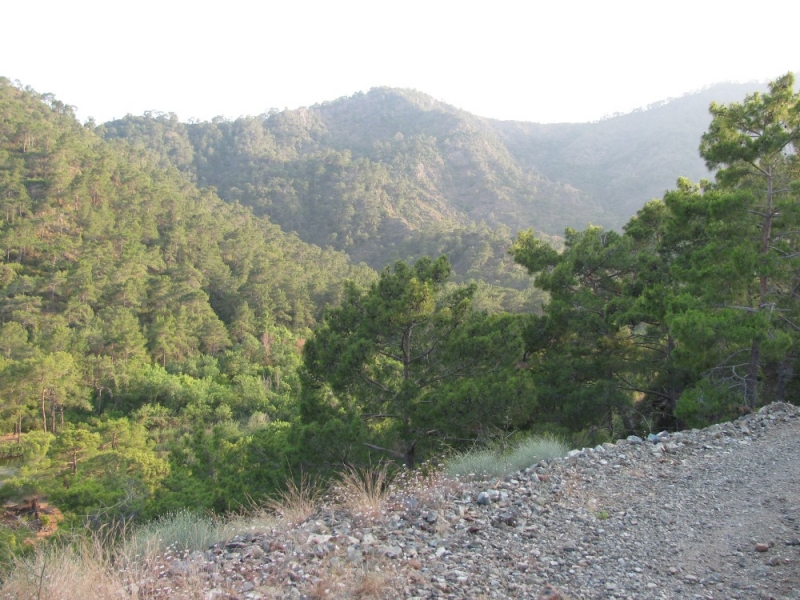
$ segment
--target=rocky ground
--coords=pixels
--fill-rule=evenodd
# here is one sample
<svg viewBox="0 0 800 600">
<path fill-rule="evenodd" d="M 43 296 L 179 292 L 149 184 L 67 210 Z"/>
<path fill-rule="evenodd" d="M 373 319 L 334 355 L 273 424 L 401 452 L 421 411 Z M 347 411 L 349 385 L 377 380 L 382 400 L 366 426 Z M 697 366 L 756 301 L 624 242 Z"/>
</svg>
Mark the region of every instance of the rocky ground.
<svg viewBox="0 0 800 600">
<path fill-rule="evenodd" d="M 571 453 L 569 458 L 535 466 L 500 481 L 456 482 L 440 479 L 407 482 L 388 497 L 379 515 L 368 515 L 354 499 L 352 506 L 329 505 L 298 525 L 248 533 L 187 556 L 165 556 L 160 576 L 136 584 L 155 596 L 233 599 L 300 598 L 405 598 L 680 599 L 800 599 L 800 409 L 786 404 L 775 404 L 738 420 L 706 429 L 625 440 Z"/>
</svg>

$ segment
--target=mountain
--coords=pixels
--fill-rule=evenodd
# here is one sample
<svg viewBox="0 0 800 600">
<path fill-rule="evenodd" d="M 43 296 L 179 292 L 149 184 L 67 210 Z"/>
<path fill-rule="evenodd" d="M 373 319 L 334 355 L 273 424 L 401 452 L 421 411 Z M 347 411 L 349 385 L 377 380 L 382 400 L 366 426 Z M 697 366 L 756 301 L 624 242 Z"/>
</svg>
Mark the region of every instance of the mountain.
<svg viewBox="0 0 800 600">
<path fill-rule="evenodd" d="M 709 122 L 708 105 L 714 100 L 725 102 L 743 97 L 753 86 L 741 84 L 723 84 L 594 123 L 546 125 L 480 118 L 412 90 L 381 88 L 309 107 L 229 120 L 183 124 L 172 113 L 148 113 L 107 123 L 101 129 L 106 138 L 122 138 L 155 151 L 164 165 L 174 165 L 201 186 L 213 186 L 224 200 L 247 205 L 307 242 L 338 249 L 379 269 L 409 249 L 410 239 L 425 245 L 429 232 L 501 229 L 509 240 L 519 230 L 532 227 L 544 237 L 561 235 L 565 227 L 582 228 L 591 223 L 619 229 L 643 204 L 673 186 L 679 174 L 697 180 L 708 175 L 697 151 L 697 141 Z"/>
<path fill-rule="evenodd" d="M 698 152 L 699 139 L 707 129 L 711 119 L 708 109 L 712 102 L 725 103 L 741 100 L 755 89 L 767 89 L 756 84 L 721 83 L 675 99 L 666 100 L 632 112 L 591 123 L 569 124 L 541 124 L 507 121 L 489 121 L 516 161 L 524 168 L 535 169 L 547 178 L 581 190 L 602 210 L 613 227 L 619 229 L 648 200 L 662 197 L 666 190 L 674 188 L 677 176 L 684 176 L 694 181 L 710 176 Z"/>
<path fill-rule="evenodd" d="M 255 479 L 224 452 L 239 453 L 255 432 L 281 431 L 298 413 L 302 345 L 326 307 L 340 303 L 347 279 L 366 287 L 377 275 L 364 265 L 354 265 L 343 252 L 306 243 L 243 206 L 221 200 L 211 189 L 201 189 L 150 149 L 101 137 L 91 124 L 80 125 L 68 104 L 0 79 L 0 408 L 1 433 L 0 456 L 24 458 L 26 468 L 5 470 L 0 475 L 0 502 L 45 497 L 66 514 L 91 515 L 96 519 L 150 515 L 187 505 L 232 508 L 232 487 Z M 280 483 L 286 479 L 279 469 L 258 469 Z M 7 548 L 8 530 L 0 522 L 0 546 Z M 235 465 L 221 478 L 217 462 Z"/>
<path fill-rule="evenodd" d="M 200 190 L 176 169 L 162 164 L 150 152 L 119 141 L 109 142 L 75 120 L 70 107 L 49 96 L 18 88 L 0 77 L 0 203 L 3 219 L 0 223 L 0 323 L 19 332 L 20 340 L 33 341 L 33 346 L 97 356 L 122 352 L 126 363 L 134 353 L 165 362 L 184 359 L 204 353 L 215 355 L 236 343 L 244 317 L 252 334 L 262 334 L 265 327 L 286 327 L 301 333 L 314 324 L 326 305 L 335 304 L 341 296 L 344 278 L 368 281 L 375 275 L 364 266 L 353 266 L 344 253 L 307 244 L 244 207 L 224 202 L 209 189 Z M 124 324 L 128 340 L 109 341 Z M 168 347 L 162 344 L 165 330 L 171 330 Z M 15 354 L 10 347 L 4 348 L 6 358 Z M 47 340 L 57 331 L 58 341 Z"/>
<path fill-rule="evenodd" d="M 106 137 L 121 137 L 158 150 L 165 161 L 192 175 L 201 186 L 214 186 L 223 198 L 253 206 L 257 212 L 267 213 L 286 230 L 349 251 L 370 241 L 376 236 L 403 239 L 409 232 L 423 229 L 433 222 L 456 226 L 485 221 L 491 225 L 504 224 L 516 230 L 522 225 L 556 233 L 576 222 L 573 213 L 598 215 L 600 210 L 576 189 L 546 180 L 532 169 L 522 169 L 486 121 L 412 91 L 376 89 L 366 93 L 309 108 L 225 121 L 181 124 L 174 115 L 148 114 L 104 124 Z"/>
<path fill-rule="evenodd" d="M 418 449 L 410 433 L 425 432 L 429 450 L 529 426 L 583 427 L 603 412 L 604 436 L 629 426 L 615 408 L 626 406 L 642 377 L 664 358 L 648 336 L 637 349 L 630 336 L 650 309 L 655 333 L 675 347 L 660 308 L 642 308 L 637 299 L 663 296 L 664 289 L 691 293 L 690 278 L 654 288 L 672 271 L 649 242 L 662 231 L 648 223 L 626 237 L 592 228 L 567 234 L 566 252 L 560 255 L 528 234 L 518 260 L 529 266 L 566 266 L 554 277 L 537 281 L 555 300 L 543 319 L 529 314 L 541 308 L 542 292 L 507 252 L 517 230 L 531 226 L 556 245 L 558 228 L 593 221 L 609 225 L 621 223 L 643 195 L 693 168 L 703 176 L 684 131 L 698 126 L 707 98 L 692 96 L 590 125 L 509 124 L 476 117 L 412 91 L 381 89 L 309 108 L 225 121 L 182 124 L 174 114 L 147 114 L 101 125 L 79 123 L 68 104 L 0 79 L 0 431 L 8 432 L 0 456 L 25 459 L 25 467 L 0 480 L 0 501 L 46 498 L 66 514 L 87 515 L 88 521 L 158 515 L 186 505 L 228 512 L 249 496 L 276 491 L 291 475 L 350 461 L 356 451 Z M 384 347 L 385 324 L 413 322 L 415 338 L 433 342 L 419 355 L 433 388 L 410 379 L 409 360 L 401 367 Z M 381 268 L 391 261 L 445 253 L 457 275 L 445 282 L 446 261 L 399 265 L 378 275 L 356 259 Z M 374 397 L 359 386 L 377 383 L 388 409 L 365 410 Z M 728 342 L 696 354 L 731 356 Z M 345 308 L 331 311 L 316 331 L 324 310 L 346 298 Z M 436 311 L 419 329 L 415 319 L 430 307 Z M 442 304 L 425 292 L 432 281 L 441 292 Z M 614 281 L 598 292 L 597 274 Z M 408 297 L 408 307 L 395 311 L 396 297 Z M 324 372 L 341 359 L 342 373 Z M 408 357 L 411 329 L 401 339 Z M 556 422 L 557 413 L 579 421 Z M 409 418 L 395 410 L 403 401 Z M 619 377 L 624 368 L 637 379 Z"/>
</svg>

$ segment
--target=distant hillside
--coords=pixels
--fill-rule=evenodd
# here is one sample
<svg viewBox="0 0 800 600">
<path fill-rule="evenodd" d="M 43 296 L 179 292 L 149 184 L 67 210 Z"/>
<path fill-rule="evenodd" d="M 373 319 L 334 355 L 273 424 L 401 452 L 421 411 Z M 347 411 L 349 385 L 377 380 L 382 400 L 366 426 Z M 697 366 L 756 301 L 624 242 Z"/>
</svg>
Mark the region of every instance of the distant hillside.
<svg viewBox="0 0 800 600">
<path fill-rule="evenodd" d="M 211 331 L 230 346 L 229 333 L 239 307 L 254 312 L 253 318 L 300 330 L 313 325 L 327 304 L 336 303 L 342 292 L 342 279 L 352 277 L 367 281 L 374 275 L 363 266 L 353 267 L 345 254 L 309 245 L 242 207 L 224 203 L 211 191 L 198 189 L 167 164 L 156 164 L 157 157 L 119 142 L 110 143 L 76 121 L 69 106 L 49 96 L 16 88 L 6 79 L 0 78 L 0 200 L 4 215 L 0 228 L 3 257 L 0 267 L 0 322 L 16 321 L 33 330 L 50 319 L 81 332 L 108 311 L 121 311 L 131 318 L 132 329 L 141 330 L 144 339 L 155 340 L 158 317 L 174 319 L 185 329 L 187 350 L 180 357 L 211 344 Z"/>
<path fill-rule="evenodd" d="M 414 190 L 419 201 L 433 201 L 454 211 L 460 221 L 485 221 L 490 224 L 505 224 L 514 230 L 530 227 L 552 234 L 561 234 L 564 227 L 578 225 L 575 215 L 589 215 L 596 221 L 603 221 L 602 211 L 590 198 L 573 187 L 544 177 L 533 165 L 521 165 L 511 153 L 490 122 L 437 101 L 420 92 L 382 88 L 315 107 L 330 133 L 331 144 L 338 150 L 349 150 L 358 156 L 390 166 L 394 177 L 405 182 L 407 189 Z"/>
<path fill-rule="evenodd" d="M 403 90 L 375 89 L 370 92 L 308 108 L 228 121 L 181 124 L 174 115 L 150 114 L 140 117 L 131 117 L 105 124 L 106 137 L 124 138 L 156 150 L 166 162 L 190 174 L 202 186 L 214 186 L 223 198 L 248 205 L 306 240 L 351 252 L 398 243 L 433 223 L 457 228 L 485 221 L 489 226 L 506 225 L 513 231 L 531 226 L 543 232 L 559 234 L 566 226 L 583 226 L 581 219 L 604 222 L 601 209 L 583 193 L 571 186 L 551 181 L 529 167 L 522 168 L 487 121 L 437 102 L 420 93 Z"/>
<path fill-rule="evenodd" d="M 201 187 L 214 187 L 221 198 L 248 206 L 307 242 L 347 252 L 354 259 L 379 269 L 397 259 L 414 260 L 425 253 L 442 252 L 453 258 L 457 280 L 479 279 L 507 289 L 526 290 L 530 281 L 505 253 L 517 231 L 533 227 L 543 237 L 560 236 L 566 226 L 581 229 L 590 223 L 618 229 L 648 200 L 662 195 L 682 175 L 696 180 L 708 175 L 697 151 L 698 139 L 709 123 L 708 106 L 714 100 L 724 102 L 745 97 L 753 85 L 723 84 L 597 123 L 545 125 L 484 119 L 437 101 L 418 91 L 382 88 L 306 108 L 228 120 L 183 124 L 174 114 L 148 113 L 107 123 L 100 129 L 107 138 L 120 138 L 157 154 L 162 167 L 175 166 Z M 504 302 L 508 310 L 524 301 L 518 298 Z"/>
<path fill-rule="evenodd" d="M 615 228 L 619 228 L 649 199 L 662 197 L 666 190 L 673 188 L 678 176 L 685 176 L 695 181 L 710 176 L 698 152 L 699 139 L 710 123 L 709 105 L 714 101 L 724 103 L 741 100 L 760 86 L 752 83 L 746 84 L 723 83 L 709 87 L 701 91 L 658 103 L 645 108 L 594 123 L 570 124 L 540 124 L 506 121 L 489 121 L 515 160 L 524 167 L 538 170 L 545 178 L 578 188 L 600 207 Z"/>
</svg>

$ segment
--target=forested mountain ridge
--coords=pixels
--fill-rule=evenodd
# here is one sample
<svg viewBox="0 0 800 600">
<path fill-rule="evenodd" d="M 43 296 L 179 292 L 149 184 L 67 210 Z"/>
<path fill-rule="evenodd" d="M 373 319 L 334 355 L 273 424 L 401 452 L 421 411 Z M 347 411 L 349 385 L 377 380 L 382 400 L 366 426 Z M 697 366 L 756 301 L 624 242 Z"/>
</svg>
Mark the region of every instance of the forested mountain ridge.
<svg viewBox="0 0 800 600">
<path fill-rule="evenodd" d="M 151 113 L 141 117 L 130 116 L 104 125 L 105 135 L 137 141 L 160 152 L 164 160 L 191 174 L 202 185 L 216 187 L 223 198 L 253 206 L 256 211 L 267 213 L 287 231 L 296 231 L 304 240 L 372 257 L 376 242 L 385 248 L 435 223 L 454 229 L 483 221 L 491 226 L 505 225 L 515 232 L 529 226 L 549 235 L 561 235 L 565 227 L 581 228 L 591 223 L 619 229 L 646 201 L 660 196 L 675 183 L 675 172 L 697 179 L 709 175 L 697 151 L 697 140 L 710 121 L 707 108 L 710 102 L 741 99 L 751 87 L 743 84 L 719 84 L 708 89 L 594 123 L 542 124 L 501 121 L 475 116 L 413 90 L 381 88 L 309 107 L 229 120 L 182 124 L 174 114 Z"/>
<path fill-rule="evenodd" d="M 136 311 L 147 300 L 145 291 L 125 294 L 126 285 L 147 285 L 149 277 L 168 271 L 171 279 L 193 281 L 207 296 L 216 317 L 228 323 L 233 319 L 231 295 L 248 295 L 258 318 L 266 318 L 288 327 L 300 328 L 312 326 L 326 303 L 335 302 L 339 278 L 363 278 L 344 255 L 305 244 L 263 218 L 253 218 L 250 212 L 234 205 L 222 203 L 211 191 L 200 191 L 173 169 L 157 165 L 148 151 L 132 149 L 128 144 L 109 144 L 75 121 L 68 106 L 48 97 L 20 90 L 2 81 L 3 118 L 3 249 L 5 256 L 6 283 L 30 276 L 49 276 L 62 270 L 66 282 L 44 286 L 51 291 L 43 312 L 56 312 L 71 300 L 71 269 L 93 270 L 80 281 L 93 289 L 77 298 L 93 310 L 118 295 L 124 305 Z M 268 277 L 270 285 L 256 289 L 258 277 Z M 270 296 L 279 290 L 296 292 L 290 297 Z M 112 285 L 106 280 L 113 271 L 117 280 Z M 25 287 L 25 291 L 37 293 L 36 285 Z M 99 267 L 97 261 L 113 261 Z"/>
<path fill-rule="evenodd" d="M 532 310 L 541 304 L 541 295 L 506 253 L 517 231 L 533 227 L 541 237 L 560 245 L 565 226 L 580 229 L 590 223 L 618 230 L 646 201 L 660 196 L 675 183 L 676 173 L 699 179 L 709 175 L 697 151 L 697 140 L 710 121 L 707 106 L 714 97 L 724 101 L 745 96 L 746 85 L 724 84 L 643 110 L 593 123 L 546 125 L 500 121 L 478 117 L 413 90 L 381 88 L 309 107 L 229 120 L 219 118 L 209 122 L 181 123 L 175 114 L 151 113 L 108 122 L 99 129 L 107 138 L 122 138 L 158 153 L 162 165 L 174 165 L 201 186 L 213 186 L 224 200 L 249 206 L 307 242 L 346 251 L 350 257 L 380 270 L 396 260 L 413 261 L 423 256 L 448 255 L 454 268 L 455 282 L 482 281 L 481 304 L 506 310 Z"/>
<path fill-rule="evenodd" d="M 547 181 L 533 170 L 520 168 L 486 121 L 412 91 L 380 88 L 312 107 L 226 121 L 181 124 L 171 115 L 130 116 L 104 125 L 107 136 L 129 138 L 160 150 L 167 160 L 195 176 L 200 185 L 216 187 L 223 199 L 237 200 L 269 215 L 287 231 L 297 231 L 301 238 L 342 249 L 355 251 L 371 242 L 392 243 L 435 222 L 457 227 L 484 221 L 493 226 L 504 224 L 517 230 L 522 225 L 557 234 L 576 223 L 570 212 L 598 217 L 597 210 L 576 190 Z"/>
<path fill-rule="evenodd" d="M 506 254 L 514 236 L 511 228 L 498 223 L 491 209 L 508 221 L 529 223 L 539 209 L 531 200 L 536 194 L 536 181 L 516 167 L 500 143 L 484 147 L 483 136 L 459 129 L 487 130 L 480 120 L 435 102 L 428 126 L 416 119 L 427 114 L 399 90 L 375 90 L 368 94 L 315 107 L 229 121 L 183 124 L 174 115 L 150 114 L 105 124 L 100 130 L 109 138 L 119 138 L 157 153 L 163 166 L 174 165 L 203 186 L 213 186 L 224 199 L 252 207 L 256 214 L 266 214 L 286 231 L 295 231 L 304 240 L 346 251 L 352 259 L 380 269 L 395 261 L 447 254 L 455 268 L 455 281 L 482 281 L 481 303 L 491 309 L 519 310 L 537 308 L 542 301 L 522 269 Z M 461 155 L 474 167 L 472 193 L 454 190 L 465 185 L 461 165 L 443 155 Z M 493 186 L 498 159 L 509 170 L 513 188 Z M 442 132 L 439 138 L 421 131 Z M 412 100 L 427 97 L 409 93 Z"/>
<path fill-rule="evenodd" d="M 218 478 L 223 449 L 209 454 L 204 437 L 218 423 L 228 424 L 214 441 L 228 448 L 260 428 L 278 426 L 297 412 L 299 349 L 326 306 L 339 304 L 346 279 L 368 284 L 376 274 L 365 266 L 353 266 L 344 253 L 307 244 L 242 206 L 221 201 L 211 190 L 200 190 L 173 167 L 159 163 L 150 151 L 119 141 L 109 142 L 78 122 L 67 104 L 0 79 L 0 426 L 3 432 L 15 432 L 27 464 L 18 478 L 1 486 L 5 495 L 46 493 L 64 509 L 90 511 L 99 506 L 132 512 L 143 511 L 157 490 L 169 497 L 169 478 L 182 489 L 194 480 L 193 502 L 205 505 L 214 502 L 203 482 Z"/>
</svg>

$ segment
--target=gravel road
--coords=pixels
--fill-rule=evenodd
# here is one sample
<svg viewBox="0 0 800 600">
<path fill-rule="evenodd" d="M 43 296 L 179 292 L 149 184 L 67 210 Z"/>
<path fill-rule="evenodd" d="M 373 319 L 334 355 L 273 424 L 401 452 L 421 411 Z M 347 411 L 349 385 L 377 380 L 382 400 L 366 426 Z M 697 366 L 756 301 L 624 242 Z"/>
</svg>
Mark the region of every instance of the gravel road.
<svg viewBox="0 0 800 600">
<path fill-rule="evenodd" d="M 401 487 L 389 497 L 379 516 L 366 519 L 350 507 L 334 504 L 323 507 L 300 525 L 246 533 L 166 564 L 158 578 L 140 583 L 155 596 L 239 599 L 292 598 L 531 598 L 541 600 L 639 599 L 800 599 L 800 409 L 791 405 L 773 404 L 754 414 L 706 429 L 659 435 L 645 441 L 635 437 L 591 449 L 570 452 L 571 457 L 532 467 L 505 479 L 479 482 L 455 482 L 439 479 L 435 485 Z"/>
<path fill-rule="evenodd" d="M 660 455 L 646 444 L 630 447 L 628 464 L 579 485 L 579 491 L 563 504 L 571 507 L 582 506 L 609 513 L 602 525 L 585 523 L 575 535 L 590 536 L 600 528 L 592 567 L 563 577 L 564 591 L 578 598 L 800 598 L 800 418 L 795 407 L 773 406 L 761 414 L 699 432 L 670 437 L 683 445 Z"/>
</svg>

